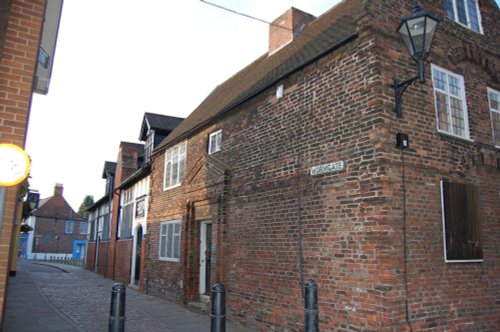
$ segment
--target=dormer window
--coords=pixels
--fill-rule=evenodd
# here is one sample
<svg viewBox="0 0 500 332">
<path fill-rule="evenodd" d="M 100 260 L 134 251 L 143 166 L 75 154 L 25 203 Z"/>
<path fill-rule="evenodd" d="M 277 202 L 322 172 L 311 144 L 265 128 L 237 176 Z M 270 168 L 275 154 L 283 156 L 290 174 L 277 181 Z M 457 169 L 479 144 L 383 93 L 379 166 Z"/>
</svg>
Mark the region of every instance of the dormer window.
<svg viewBox="0 0 500 332">
<path fill-rule="evenodd" d="M 212 154 L 217 152 L 221 150 L 222 130 L 217 130 L 209 135 L 208 150 L 208 154 Z"/>
<path fill-rule="evenodd" d="M 460 24 L 467 27 L 475 32 L 482 33 L 481 23 L 481 19 L 478 1 L 476 0 L 444 0 L 444 4 L 446 16 L 451 19 Z"/>
<path fill-rule="evenodd" d="M 146 163 L 150 162 L 154 146 L 154 134 L 155 134 L 154 130 L 149 130 L 147 136 L 145 144 L 145 161 Z"/>
</svg>

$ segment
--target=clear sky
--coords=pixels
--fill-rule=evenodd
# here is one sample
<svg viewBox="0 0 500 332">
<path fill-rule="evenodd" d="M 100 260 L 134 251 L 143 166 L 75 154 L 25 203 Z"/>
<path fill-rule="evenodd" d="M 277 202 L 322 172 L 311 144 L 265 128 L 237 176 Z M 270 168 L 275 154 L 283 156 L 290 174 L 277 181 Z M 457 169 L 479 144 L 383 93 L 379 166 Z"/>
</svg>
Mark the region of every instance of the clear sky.
<svg viewBox="0 0 500 332">
<path fill-rule="evenodd" d="M 51 196 L 56 183 L 64 184 L 64 196 L 76 211 L 86 195 L 92 195 L 96 201 L 104 194 L 104 181 L 101 177 L 105 161 L 116 161 L 120 141 L 137 142 L 144 113 L 149 112 L 182 117 L 187 117 L 214 88 L 268 50 L 268 25 L 221 10 L 197 0 L 144 0 L 140 2 L 129 0 L 65 0 L 59 32 L 51 83 L 48 95 L 35 95 L 32 104 L 26 149 L 32 160 L 30 188 L 39 190 L 42 198 Z M 340 1 L 333 0 L 211 0 L 215 3 L 271 22 L 292 6 L 318 16 Z"/>
</svg>

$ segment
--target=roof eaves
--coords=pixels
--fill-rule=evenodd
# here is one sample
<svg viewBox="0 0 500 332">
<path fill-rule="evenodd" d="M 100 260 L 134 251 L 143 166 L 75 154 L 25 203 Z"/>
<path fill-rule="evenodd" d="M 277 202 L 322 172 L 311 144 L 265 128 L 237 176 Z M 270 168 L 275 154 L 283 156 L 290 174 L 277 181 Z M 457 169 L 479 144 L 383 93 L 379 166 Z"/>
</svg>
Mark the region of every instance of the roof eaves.
<svg viewBox="0 0 500 332">
<path fill-rule="evenodd" d="M 289 77 L 323 57 L 347 44 L 357 38 L 357 34 L 352 34 L 329 49 L 319 54 L 303 64 L 283 75 L 281 75 L 270 81 L 264 86 L 238 101 L 230 105 L 222 110 L 214 116 L 200 123 L 191 129 L 180 134 L 175 138 L 170 141 L 165 140 L 154 150 L 153 155 L 155 155 L 168 148 L 188 138 L 206 126 L 222 117 L 236 108 L 257 96 L 277 83 Z"/>
</svg>

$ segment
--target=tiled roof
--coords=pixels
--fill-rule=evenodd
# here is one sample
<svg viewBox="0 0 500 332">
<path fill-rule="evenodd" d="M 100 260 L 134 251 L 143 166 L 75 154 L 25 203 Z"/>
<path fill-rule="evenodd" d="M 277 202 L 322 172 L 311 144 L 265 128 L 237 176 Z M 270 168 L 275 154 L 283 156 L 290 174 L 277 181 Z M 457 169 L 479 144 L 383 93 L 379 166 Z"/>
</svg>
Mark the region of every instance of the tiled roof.
<svg viewBox="0 0 500 332">
<path fill-rule="evenodd" d="M 239 105 L 261 93 L 266 89 L 305 67 L 309 64 L 357 37 L 357 26 L 356 21 L 364 12 L 365 0 L 345 0 L 313 21 L 290 43 L 278 51 L 270 55 L 265 54 L 243 69 L 220 85 L 159 145 L 155 152 L 172 145 L 188 137 L 219 117 L 233 110 Z"/>
<path fill-rule="evenodd" d="M 106 161 L 104 167 L 102 175 L 102 178 L 106 178 L 107 174 L 112 174 L 114 175 L 116 171 L 117 163 L 115 162 Z"/>
<path fill-rule="evenodd" d="M 56 195 L 40 200 L 39 207 L 31 213 L 36 217 L 51 218 L 62 219 L 83 220 L 83 218 L 78 215 L 66 201 L 63 196 Z"/>
<path fill-rule="evenodd" d="M 145 112 L 140 134 L 139 140 L 144 141 L 146 140 L 147 130 L 148 129 L 147 124 L 149 124 L 150 128 L 158 132 L 162 133 L 167 134 L 174 130 L 184 119 L 184 118 L 175 117 L 158 114 Z"/>
</svg>

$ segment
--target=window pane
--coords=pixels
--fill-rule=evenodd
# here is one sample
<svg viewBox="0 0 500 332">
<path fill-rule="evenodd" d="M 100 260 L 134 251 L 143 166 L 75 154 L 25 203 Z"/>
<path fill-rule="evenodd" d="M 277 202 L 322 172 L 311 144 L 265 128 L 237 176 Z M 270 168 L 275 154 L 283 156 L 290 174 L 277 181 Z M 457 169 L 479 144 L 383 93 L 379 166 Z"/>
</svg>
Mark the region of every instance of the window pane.
<svg viewBox="0 0 500 332">
<path fill-rule="evenodd" d="M 160 236 L 160 256 L 161 258 L 165 258 L 166 256 L 165 252 L 166 244 L 166 240 L 165 236 Z"/>
<path fill-rule="evenodd" d="M 463 117 L 463 108 L 462 101 L 458 99 L 454 98 L 450 98 L 451 102 L 451 109 L 452 119 L 453 133 L 460 136 L 464 136 L 465 126 L 464 120 Z"/>
<path fill-rule="evenodd" d="M 500 93 L 490 92 L 489 94 L 490 108 L 494 109 L 495 110 L 500 111 Z"/>
<path fill-rule="evenodd" d="M 173 254 L 172 258 L 180 259 L 179 258 L 180 254 L 179 256 L 180 239 L 179 234 L 178 234 L 174 236 L 173 241 Z"/>
<path fill-rule="evenodd" d="M 172 244 L 173 228 L 173 224 L 169 223 L 171 224 L 167 224 L 167 231 L 166 240 L 167 246 L 166 244 L 167 249 L 166 256 L 167 258 L 171 258 L 172 256 Z"/>
<path fill-rule="evenodd" d="M 464 1 L 466 0 L 456 0 L 457 7 L 457 11 L 458 21 L 463 24 L 468 26 L 467 18 L 466 13 L 465 5 Z"/>
<path fill-rule="evenodd" d="M 500 113 L 496 112 L 492 112 L 492 121 L 493 133 L 494 143 L 496 146 L 500 146 Z"/>
<path fill-rule="evenodd" d="M 434 70 L 433 73 L 434 83 L 434 87 L 438 89 L 442 90 L 446 92 L 447 90 L 447 75 L 443 72 L 438 70 Z"/>
<path fill-rule="evenodd" d="M 461 87 L 460 82 L 456 77 L 450 76 L 449 77 L 449 86 L 450 84 L 449 93 L 451 94 L 458 97 L 461 97 Z"/>
<path fill-rule="evenodd" d="M 452 0 L 445 0 L 444 2 L 445 12 L 447 17 L 453 20 L 455 20 L 455 17 L 453 8 L 453 4 Z"/>
<path fill-rule="evenodd" d="M 175 185 L 179 183 L 179 165 L 177 162 L 177 156 L 175 161 L 176 162 L 172 164 L 172 181 L 170 185 L 174 186 Z"/>
<path fill-rule="evenodd" d="M 467 5 L 469 16 L 469 24 L 471 29 L 477 32 L 480 32 L 479 21 L 478 15 L 476 1 L 478 0 L 467 0 Z"/>
<path fill-rule="evenodd" d="M 171 170 L 172 166 L 171 162 L 167 162 L 165 169 L 165 186 L 168 187 L 172 186 L 171 175 Z"/>
<path fill-rule="evenodd" d="M 449 117 L 447 112 L 448 108 L 447 100 L 448 102 L 448 100 L 445 94 L 438 92 L 436 92 L 436 106 L 438 114 L 438 127 L 439 129 L 444 131 L 448 131 L 450 127 L 449 121 Z"/>
</svg>

